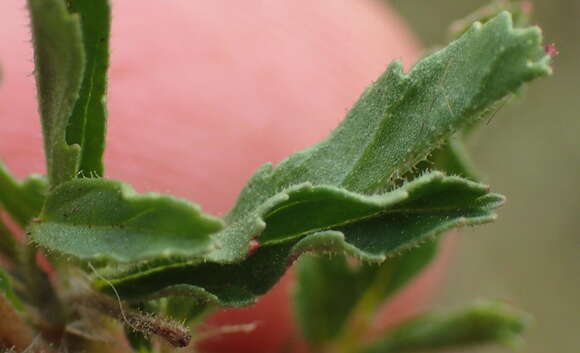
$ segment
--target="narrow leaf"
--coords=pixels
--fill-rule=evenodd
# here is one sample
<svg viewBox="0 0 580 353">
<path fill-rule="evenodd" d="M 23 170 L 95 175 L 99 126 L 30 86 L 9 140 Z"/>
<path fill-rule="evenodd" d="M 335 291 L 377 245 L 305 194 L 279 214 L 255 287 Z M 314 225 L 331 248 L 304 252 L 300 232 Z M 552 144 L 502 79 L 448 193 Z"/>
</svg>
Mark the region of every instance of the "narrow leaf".
<svg viewBox="0 0 580 353">
<path fill-rule="evenodd" d="M 100 179 L 77 179 L 63 184 L 54 190 L 49 196 L 39 218 L 35 220 L 30 228 L 32 240 L 47 249 L 61 254 L 88 261 L 99 261 L 130 262 L 160 257 L 164 258 L 200 256 L 208 252 L 211 244 L 209 234 L 216 232 L 223 226 L 221 220 L 202 214 L 199 207 L 184 200 L 154 193 L 138 194 L 127 185 L 116 181 Z"/>
<path fill-rule="evenodd" d="M 76 102 L 78 98 L 84 73 L 85 57 L 83 48 L 82 33 L 77 15 L 70 15 L 63 0 L 28 0 L 28 6 L 30 11 L 32 34 L 35 56 L 35 74 L 37 86 L 40 113 L 44 137 L 44 145 L 47 162 L 48 179 L 52 187 L 69 180 L 76 176 L 81 154 L 80 146 L 66 144 L 66 130 Z"/>
<path fill-rule="evenodd" d="M 162 261 L 133 266 L 125 270 L 116 267 L 104 274 L 108 279 L 107 283 L 97 278 L 94 285 L 107 291 L 112 283 L 122 297 L 129 298 L 172 295 L 175 287 L 182 291 L 192 290 L 200 299 L 213 301 L 217 297 L 221 305 L 232 306 L 247 305 L 272 287 L 290 264 L 304 253 L 344 253 L 368 261 L 382 262 L 386 258 L 456 226 L 489 222 L 495 218 L 492 210 L 501 204 L 503 198 L 498 195 L 489 193 L 486 186 L 454 177 L 445 177 L 440 172 L 423 176 L 399 189 L 383 195 L 367 196 L 345 192 L 339 193 L 337 189 L 309 187 L 296 189 L 300 199 L 306 191 L 313 191 L 316 196 L 330 197 L 326 200 L 313 198 L 316 204 L 329 205 L 335 203 L 350 202 L 348 213 L 372 210 L 370 215 L 355 219 L 352 224 L 348 218 L 337 222 L 334 213 L 330 223 L 324 224 L 318 222 L 324 218 L 324 209 L 320 209 L 321 217 L 313 217 L 309 211 L 301 213 L 296 210 L 292 194 L 272 208 L 279 217 L 297 217 L 296 224 L 304 225 L 296 228 L 290 222 L 289 227 L 293 233 L 306 233 L 302 236 L 284 236 L 285 241 L 270 241 L 260 245 L 254 253 L 241 263 L 221 264 L 201 259 L 182 263 Z M 264 220 L 268 225 L 268 216 Z M 285 211 L 288 215 L 282 216 Z"/>
<path fill-rule="evenodd" d="M 0 203 L 18 224 L 23 227 L 27 226 L 31 219 L 38 215 L 45 199 L 47 191 L 47 184 L 45 179 L 38 175 L 32 175 L 22 181 L 16 180 L 0 162 Z"/>
<path fill-rule="evenodd" d="M 529 316 L 502 303 L 490 301 L 483 301 L 450 312 L 429 314 L 410 320 L 399 327 L 386 333 L 384 338 L 376 342 L 362 352 L 367 353 L 393 353 L 412 352 L 436 349 L 466 348 L 470 346 L 492 343 L 498 343 L 510 345 L 517 345 L 520 341 L 520 336 L 530 321 Z"/>
<path fill-rule="evenodd" d="M 105 98 L 107 82 L 107 73 L 109 58 L 110 6 L 108 0 L 68 0 L 69 10 L 80 17 L 84 51 L 86 56 L 83 80 L 78 99 L 74 107 L 66 133 L 66 140 L 69 145 L 77 144 L 82 146 L 82 152 L 79 171 L 81 175 L 90 176 L 103 176 L 103 165 L 102 158 L 105 146 L 106 118 L 106 103 Z"/>
</svg>

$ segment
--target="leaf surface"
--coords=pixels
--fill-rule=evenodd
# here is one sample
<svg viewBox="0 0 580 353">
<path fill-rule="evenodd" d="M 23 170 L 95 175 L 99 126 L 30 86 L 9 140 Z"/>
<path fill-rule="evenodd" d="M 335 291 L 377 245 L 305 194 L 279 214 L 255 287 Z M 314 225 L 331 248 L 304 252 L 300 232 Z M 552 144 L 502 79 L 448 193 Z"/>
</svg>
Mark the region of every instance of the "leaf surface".
<svg viewBox="0 0 580 353">
<path fill-rule="evenodd" d="M 76 177 L 77 169 L 80 162 L 81 150 L 79 145 L 69 145 L 66 141 L 66 129 L 81 89 L 85 66 L 85 56 L 83 47 L 82 30 L 77 16 L 70 14 L 62 0 L 27 0 L 31 19 L 32 37 L 35 56 L 35 73 L 37 88 L 40 114 L 44 137 L 44 145 L 47 164 L 48 181 L 52 187 Z"/>
<path fill-rule="evenodd" d="M 221 220 L 202 214 L 199 207 L 184 200 L 154 193 L 138 194 L 126 184 L 117 181 L 101 179 L 75 179 L 56 188 L 49 196 L 39 218 L 35 220 L 30 228 L 32 240 L 46 249 L 85 261 L 110 262 L 131 262 L 160 257 L 164 258 L 198 256 L 208 252 L 211 245 L 210 235 L 223 227 Z"/>
<path fill-rule="evenodd" d="M 541 33 L 538 28 L 514 29 L 509 13 L 502 13 L 483 25 L 476 23 L 461 37 L 444 48 L 419 61 L 408 74 L 403 72 L 401 64 L 395 61 L 380 78 L 366 90 L 337 129 L 325 140 L 309 148 L 292 155 L 275 167 L 265 165 L 257 171 L 241 193 L 235 207 L 225 219 L 229 226 L 219 235 L 224 245 L 213 257 L 216 262 L 239 261 L 245 256 L 248 241 L 262 232 L 264 226 L 260 213 L 266 202 L 270 202 L 291 186 L 303 183 L 334 186 L 353 192 L 368 194 L 391 188 L 396 178 L 407 173 L 454 133 L 477 122 L 489 109 L 506 96 L 519 89 L 525 82 L 550 73 L 550 59 L 541 46 Z M 240 233 L 240 227 L 249 231 Z"/>
<path fill-rule="evenodd" d="M 69 145 L 79 144 L 82 148 L 79 170 L 81 175 L 90 176 L 103 176 L 103 165 L 102 158 L 105 146 L 106 120 L 106 100 L 107 72 L 109 60 L 110 5 L 108 0 L 68 0 L 67 3 L 71 13 L 76 14 L 80 19 L 85 59 L 83 82 L 66 131 L 66 140 Z"/>
<path fill-rule="evenodd" d="M 396 190 L 382 195 L 366 196 L 325 188 L 307 187 L 311 191 L 324 191 L 320 195 L 330 198 L 326 200 L 315 198 L 317 204 L 332 204 L 346 201 L 360 203 L 356 206 L 350 205 L 349 212 L 373 210 L 369 216 L 343 220 L 322 225 L 318 223 L 320 218 L 312 218 L 307 206 L 302 214 L 293 209 L 294 202 L 292 195 L 272 208 L 277 215 L 288 211 L 300 226 L 295 232 L 302 235 L 284 236 L 284 241 L 272 241 L 261 244 L 257 250 L 240 263 L 222 264 L 204 260 L 194 260 L 187 262 L 154 261 L 123 269 L 116 267 L 98 276 L 108 278 L 106 282 L 96 277 L 95 284 L 99 289 L 110 290 L 111 283 L 123 298 L 134 299 L 181 294 L 188 291 L 204 301 L 216 301 L 225 306 L 239 306 L 249 304 L 272 287 L 294 261 L 304 253 L 343 253 L 367 261 L 382 262 L 388 257 L 457 226 L 485 223 L 496 218 L 492 211 L 504 201 L 500 195 L 489 193 L 486 186 L 455 177 L 447 177 L 437 172 L 426 175 Z M 303 196 L 304 189 L 298 188 L 298 195 Z M 269 219 L 265 216 L 266 230 L 269 226 Z"/>
</svg>

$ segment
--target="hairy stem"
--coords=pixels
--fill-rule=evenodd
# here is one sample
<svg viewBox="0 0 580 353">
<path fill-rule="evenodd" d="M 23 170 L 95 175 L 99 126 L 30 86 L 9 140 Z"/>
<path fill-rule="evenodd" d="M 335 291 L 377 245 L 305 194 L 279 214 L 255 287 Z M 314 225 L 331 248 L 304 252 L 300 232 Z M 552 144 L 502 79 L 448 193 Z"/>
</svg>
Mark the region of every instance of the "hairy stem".
<svg viewBox="0 0 580 353">
<path fill-rule="evenodd" d="M 191 342 L 191 335 L 187 329 L 182 327 L 176 323 L 158 316 L 149 315 L 124 306 L 122 302 L 106 296 L 98 294 L 93 294 L 76 297 L 72 301 L 86 308 L 91 309 L 120 321 L 131 329 L 142 333 L 146 335 L 155 335 L 162 338 L 175 347 L 186 347 Z"/>
</svg>

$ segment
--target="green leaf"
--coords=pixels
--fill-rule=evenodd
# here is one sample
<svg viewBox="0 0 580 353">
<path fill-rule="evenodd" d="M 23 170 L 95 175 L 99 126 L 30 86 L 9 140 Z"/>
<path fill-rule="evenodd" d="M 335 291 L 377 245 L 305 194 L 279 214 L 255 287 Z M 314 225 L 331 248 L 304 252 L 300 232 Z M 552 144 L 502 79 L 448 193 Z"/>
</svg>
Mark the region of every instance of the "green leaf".
<svg viewBox="0 0 580 353">
<path fill-rule="evenodd" d="M 214 301 L 218 299 L 221 305 L 230 306 L 247 305 L 272 287 L 290 264 L 302 254 L 311 252 L 324 253 L 344 253 L 368 261 L 382 262 L 388 257 L 456 226 L 486 223 L 496 218 L 492 211 L 503 202 L 502 196 L 488 193 L 488 187 L 456 177 L 446 177 L 436 171 L 418 179 L 397 190 L 381 195 L 368 196 L 352 193 L 329 187 L 315 187 L 308 185 L 290 189 L 288 196 L 272 203 L 266 214 L 279 215 L 281 219 L 295 217 L 296 222 L 287 224 L 293 235 L 283 234 L 284 241 L 268 239 L 251 255 L 241 263 L 222 264 L 202 259 L 185 262 L 153 261 L 123 270 L 117 266 L 100 275 L 107 277 L 108 282 L 97 278 L 94 283 L 99 289 L 109 290 L 112 284 L 123 298 L 138 298 L 175 295 L 177 290 L 181 295 L 189 290 L 201 300 Z M 313 215 L 309 206 L 296 203 L 297 199 L 303 202 L 312 201 L 317 207 L 328 207 L 328 213 L 322 208 L 318 212 L 319 216 Z M 273 228 L 277 229 L 278 218 L 264 217 L 267 232 L 272 220 Z M 340 214 L 330 205 L 346 205 L 344 213 Z M 304 212 L 298 212 L 301 206 Z"/>
<path fill-rule="evenodd" d="M 295 293 L 296 316 L 305 338 L 312 344 L 319 344 L 328 341 L 337 336 L 354 307 L 372 280 L 367 277 L 365 271 L 360 270 L 349 264 L 345 256 L 330 256 L 326 257 L 304 256 L 297 264 L 298 286 Z"/>
<path fill-rule="evenodd" d="M 385 298 L 379 294 L 381 285 L 386 286 L 399 282 L 401 287 L 430 262 L 435 253 L 435 247 L 412 250 L 402 257 L 395 257 L 394 261 L 400 260 L 395 266 L 388 261 L 382 266 L 385 270 L 375 272 L 371 275 L 359 269 L 355 276 L 351 267 L 345 265 L 346 260 L 334 257 L 331 261 L 325 258 L 311 258 L 298 264 L 298 288 L 295 300 L 297 316 L 305 335 L 312 344 L 319 345 L 336 338 L 340 334 L 347 336 L 357 329 L 344 326 L 348 320 L 353 320 L 353 316 L 370 316 Z M 461 140 L 464 134 L 460 131 L 447 139 L 445 143 L 426 160 L 421 162 L 405 175 L 402 180 L 413 178 L 434 167 L 449 174 L 462 176 L 474 180 L 479 180 Z M 495 3 L 492 13 L 489 8 L 484 11 L 486 15 L 492 15 L 488 17 L 482 17 L 482 11 L 479 11 L 477 17 L 469 22 L 455 25 L 461 27 L 461 32 L 465 32 L 474 20 L 481 18 L 487 21 L 501 12 L 501 5 L 505 8 L 509 4 Z M 505 98 L 483 110 L 482 116 L 487 111 L 494 111 Z M 473 121 L 464 126 L 462 130 L 473 128 L 477 121 Z M 522 13 L 518 12 L 517 25 L 523 25 Z M 355 306 L 360 310 L 365 308 L 365 314 L 353 313 Z M 444 90 L 445 84 L 439 80 L 438 85 Z M 375 279 L 376 286 L 371 286 L 371 279 Z M 334 293 L 351 293 L 338 296 Z M 425 252 L 425 258 L 420 252 Z"/>
<path fill-rule="evenodd" d="M 20 300 L 14 292 L 12 285 L 12 281 L 9 275 L 4 270 L 0 268 L 0 295 L 4 296 L 7 300 L 11 303 L 12 307 L 21 312 L 24 310 L 24 306 Z"/>
<path fill-rule="evenodd" d="M 32 175 L 22 181 L 16 180 L 0 162 L 0 203 L 17 223 L 23 227 L 27 226 L 30 221 L 39 214 L 47 192 L 47 184 L 45 179 L 38 175 Z"/>
<path fill-rule="evenodd" d="M 76 176 L 81 155 L 81 149 L 79 145 L 69 145 L 66 141 L 66 129 L 78 97 L 83 78 L 85 63 L 81 27 L 77 16 L 69 13 L 63 0 L 28 0 L 28 6 L 30 11 L 32 35 L 35 55 L 35 74 L 37 85 L 39 108 L 43 130 L 45 151 L 48 177 L 51 187 L 72 179 Z"/>
<path fill-rule="evenodd" d="M 223 226 L 221 220 L 202 214 L 199 207 L 184 200 L 154 193 L 138 194 L 129 186 L 118 181 L 99 179 L 77 179 L 58 186 L 49 196 L 39 218 L 34 221 L 30 228 L 32 240 L 47 249 L 65 255 L 87 261 L 108 262 L 131 262 L 161 257 L 162 258 L 199 256 L 209 251 L 211 244 L 210 234 L 216 232 Z"/>
<path fill-rule="evenodd" d="M 68 0 L 69 11 L 80 17 L 84 51 L 86 56 L 83 81 L 80 91 L 79 98 L 76 102 L 66 132 L 66 140 L 69 145 L 77 144 L 82 146 L 82 152 L 79 169 L 80 175 L 91 176 L 103 176 L 103 165 L 102 158 L 105 146 L 106 118 L 106 103 L 105 99 L 107 82 L 107 73 L 109 58 L 110 6 L 108 0 Z"/>
<path fill-rule="evenodd" d="M 265 203 L 279 196 L 280 192 L 294 185 L 306 182 L 316 185 L 332 185 L 354 192 L 369 194 L 390 187 L 398 176 L 404 175 L 455 132 L 474 123 L 497 102 L 518 89 L 523 83 L 550 73 L 550 57 L 546 55 L 541 45 L 541 34 L 539 28 L 513 29 L 510 14 L 503 13 L 483 25 L 476 23 L 461 37 L 445 48 L 419 61 L 408 74 L 403 73 L 401 64 L 397 62 L 390 65 L 386 73 L 367 89 L 338 128 L 326 139 L 312 147 L 294 154 L 274 168 L 270 165 L 265 165 L 257 171 L 242 192 L 235 207 L 225 219 L 231 227 L 226 228 L 220 237 L 224 245 L 214 258 L 217 262 L 240 261 L 245 255 L 248 241 L 264 229 L 258 215 Z"/>
<path fill-rule="evenodd" d="M 437 313 L 429 314 L 413 319 L 386 333 L 384 338 L 374 343 L 362 352 L 367 353 L 393 353 L 412 352 L 436 349 L 442 349 L 465 348 L 471 346 L 492 343 L 499 343 L 514 346 L 520 342 L 520 335 L 528 325 L 530 319 L 527 314 L 517 311 L 505 304 L 493 301 L 481 301 L 460 309 L 445 313 Z"/>
<path fill-rule="evenodd" d="M 406 251 L 402 254 L 388 259 L 380 265 L 369 263 L 357 263 L 349 262 L 345 256 L 305 256 L 297 263 L 297 286 L 294 297 L 297 318 L 304 335 L 311 344 L 318 345 L 331 341 L 339 335 L 350 330 L 345 325 L 355 316 L 359 314 L 364 315 L 364 320 L 368 322 L 376 311 L 385 300 L 408 283 L 413 277 L 419 273 L 431 262 L 437 251 L 437 241 L 430 241 L 420 247 Z M 356 309 L 367 311 L 360 314 Z"/>
</svg>

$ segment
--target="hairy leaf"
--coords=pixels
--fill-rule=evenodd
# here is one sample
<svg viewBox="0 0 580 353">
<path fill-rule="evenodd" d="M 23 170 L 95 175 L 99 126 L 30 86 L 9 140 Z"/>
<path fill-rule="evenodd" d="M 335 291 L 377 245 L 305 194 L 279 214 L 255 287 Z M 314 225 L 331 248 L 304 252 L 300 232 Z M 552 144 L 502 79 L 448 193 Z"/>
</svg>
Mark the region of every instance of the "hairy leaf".
<svg viewBox="0 0 580 353">
<path fill-rule="evenodd" d="M 221 220 L 202 214 L 198 206 L 181 199 L 153 193 L 138 194 L 127 185 L 117 181 L 100 179 L 77 179 L 58 186 L 49 196 L 39 218 L 34 221 L 30 228 L 32 239 L 43 247 L 61 254 L 84 260 L 100 262 L 104 261 L 129 262 L 159 257 L 172 257 L 199 256 L 209 251 L 211 243 L 210 235 L 223 227 Z"/>
<path fill-rule="evenodd" d="M 45 199 L 47 191 L 47 184 L 45 179 L 38 175 L 32 175 L 22 181 L 16 180 L 0 162 L 0 203 L 18 224 L 23 227 L 27 226 L 31 219 L 38 215 Z"/>
<path fill-rule="evenodd" d="M 463 36 L 448 47 L 422 60 L 407 74 L 402 73 L 401 64 L 396 63 L 367 90 L 342 123 L 329 138 L 311 148 L 295 154 L 274 168 L 268 164 L 257 171 L 241 194 L 235 207 L 226 217 L 226 227 L 209 237 L 210 230 L 201 232 L 204 246 L 199 246 L 199 230 L 189 229 L 189 236 L 173 233 L 173 212 L 159 212 L 156 218 L 132 214 L 138 197 L 121 192 L 119 184 L 106 181 L 68 183 L 53 192 L 39 221 L 31 227 L 34 239 L 44 247 L 84 260 L 105 259 L 111 262 L 140 262 L 126 265 L 112 266 L 105 274 L 109 281 L 97 278 L 94 285 L 104 290 L 114 285 L 124 298 L 144 298 L 189 292 L 205 301 L 234 306 L 250 303 L 270 288 L 297 257 L 306 252 L 344 253 L 369 261 L 382 262 L 388 257 L 455 226 L 487 222 L 495 218 L 491 210 L 502 202 L 501 196 L 490 194 L 485 186 L 455 177 L 445 177 L 439 173 L 428 174 L 387 194 L 379 191 L 393 187 L 393 178 L 407 172 L 454 132 L 473 123 L 492 105 L 521 86 L 525 82 L 550 72 L 549 59 L 540 45 L 541 37 L 538 29 L 513 30 L 509 14 L 502 14 L 484 25 L 476 24 Z M 156 195 L 146 206 L 154 209 L 167 201 L 161 210 L 170 209 L 174 199 Z M 129 221 L 136 223 L 134 233 L 117 226 Z M 183 243 L 184 238 L 197 243 L 190 248 Z M 86 187 L 90 192 L 74 190 L 78 186 Z M 147 240 L 157 243 L 144 245 Z"/>
<path fill-rule="evenodd" d="M 372 315 L 381 303 L 408 282 L 430 262 L 436 253 L 438 242 L 430 241 L 418 248 L 407 251 L 400 255 L 388 259 L 383 263 L 379 265 L 371 263 L 350 263 L 345 256 L 305 256 L 297 263 L 297 286 L 294 298 L 297 318 L 304 335 L 311 344 L 317 345 L 333 340 L 342 332 L 349 329 L 345 325 L 355 313 L 355 309 L 363 307 L 371 311 L 363 313 Z M 365 320 L 372 319 L 365 315 Z M 368 302 L 362 303 L 363 299 Z"/>
<path fill-rule="evenodd" d="M 82 32 L 77 15 L 70 15 L 63 0 L 28 0 L 28 6 L 30 11 L 32 34 L 35 56 L 35 74 L 37 85 L 39 108 L 43 130 L 45 151 L 48 177 L 51 187 L 74 178 L 80 161 L 81 150 L 79 145 L 69 145 L 66 141 L 66 130 L 70 118 L 79 95 L 84 72 L 85 60 L 82 37 Z"/>
<path fill-rule="evenodd" d="M 499 343 L 511 345 L 519 343 L 520 335 L 528 325 L 529 316 L 517 311 L 503 303 L 491 301 L 482 301 L 450 312 L 429 314 L 413 319 L 386 333 L 384 337 L 362 352 L 367 353 L 397 353 L 439 349 L 465 348 L 469 346 L 491 343 Z"/>
<path fill-rule="evenodd" d="M 346 253 L 368 261 L 382 261 L 387 257 L 428 237 L 462 224 L 472 224 L 490 221 L 493 217 L 490 210 L 501 202 L 500 197 L 488 193 L 482 186 L 457 178 L 452 178 L 463 192 L 441 188 L 436 179 L 443 180 L 439 173 L 426 176 L 394 192 L 378 195 L 368 195 L 390 187 L 396 175 L 403 175 L 459 129 L 473 124 L 494 104 L 520 87 L 525 82 L 550 73 L 549 58 L 541 48 L 541 34 L 537 28 L 513 29 L 509 14 L 503 13 L 484 25 L 476 24 L 454 43 L 422 60 L 407 74 L 403 73 L 399 63 L 395 63 L 365 92 L 344 121 L 329 138 L 314 146 L 291 156 L 274 168 L 269 164 L 259 169 L 242 192 L 235 207 L 226 218 L 227 226 L 213 237 L 217 248 L 206 256 L 179 263 L 156 259 L 127 269 L 115 268 L 106 275 L 126 299 L 168 295 L 177 287 L 181 293 L 189 288 L 206 300 L 219 300 L 222 305 L 239 305 L 250 302 L 270 288 L 293 260 L 305 252 L 327 252 Z M 479 196 L 462 198 L 475 189 L 479 190 Z M 96 280 L 96 286 L 104 289 L 107 285 Z M 252 238 L 259 248 L 253 252 Z M 199 295 L 208 292 L 211 296 Z"/>
<path fill-rule="evenodd" d="M 108 0 L 67 0 L 71 13 L 79 15 L 80 19 L 85 57 L 84 75 L 79 97 L 74 107 L 66 133 L 66 140 L 68 144 L 79 144 L 82 148 L 79 173 L 86 176 L 103 176 L 103 165 L 102 158 L 105 146 L 106 118 L 106 103 L 105 99 L 107 80 L 107 73 L 109 57 L 110 7 Z"/>
<path fill-rule="evenodd" d="M 254 301 L 256 296 L 263 294 L 272 287 L 290 264 L 303 253 L 343 253 L 368 261 L 380 262 L 392 255 L 456 226 L 489 222 L 495 218 L 492 210 L 502 203 L 503 198 L 496 194 L 490 194 L 486 186 L 455 177 L 446 177 L 436 171 L 418 179 L 397 190 L 382 195 L 366 196 L 330 188 L 306 186 L 292 190 L 297 192 L 296 197 L 302 200 L 304 195 L 313 196 L 314 203 L 320 206 L 320 217 L 314 217 L 307 204 L 304 208 L 305 212 L 301 213 L 296 209 L 301 206 L 294 201 L 292 193 L 269 210 L 274 214 L 289 213 L 296 221 L 300 226 L 288 225 L 294 235 L 284 234 L 283 240 L 266 240 L 257 250 L 241 263 L 221 264 L 202 259 L 186 262 L 153 261 L 123 270 L 116 267 L 107 273 L 102 273 L 109 281 L 96 280 L 95 286 L 109 291 L 111 283 L 124 298 L 174 295 L 177 289 L 182 294 L 189 290 L 201 300 L 213 301 L 217 298 L 221 305 L 232 306 L 245 305 Z M 351 217 L 353 213 L 367 214 L 337 221 L 335 209 L 331 205 L 349 202 L 346 216 Z M 331 217 L 327 218 L 323 207 L 329 207 Z M 269 218 L 265 216 L 266 230 L 269 226 Z M 327 223 L 320 223 L 320 219 L 332 221 Z M 275 229 L 277 220 L 272 222 Z"/>
<path fill-rule="evenodd" d="M 539 28 L 513 29 L 509 13 L 503 13 L 483 25 L 476 23 L 465 34 L 445 48 L 432 54 L 418 62 L 408 74 L 403 73 L 401 64 L 397 62 L 390 65 L 386 73 L 367 89 L 338 128 L 329 137 L 313 147 L 294 154 L 275 167 L 265 165 L 257 171 L 242 192 L 235 207 L 225 219 L 232 227 L 226 228 L 220 237 L 224 245 L 214 256 L 215 261 L 239 261 L 244 257 L 249 239 L 260 234 L 265 226 L 258 216 L 265 203 L 269 202 L 290 186 L 305 182 L 315 185 L 329 185 L 367 194 L 389 188 L 397 177 L 406 173 L 455 132 L 474 123 L 495 103 L 516 90 L 525 82 L 550 73 L 549 59 L 541 45 L 541 34 Z M 233 228 L 245 228 L 248 232 L 228 231 Z"/>
</svg>

